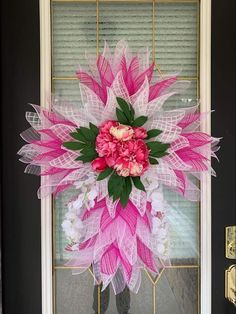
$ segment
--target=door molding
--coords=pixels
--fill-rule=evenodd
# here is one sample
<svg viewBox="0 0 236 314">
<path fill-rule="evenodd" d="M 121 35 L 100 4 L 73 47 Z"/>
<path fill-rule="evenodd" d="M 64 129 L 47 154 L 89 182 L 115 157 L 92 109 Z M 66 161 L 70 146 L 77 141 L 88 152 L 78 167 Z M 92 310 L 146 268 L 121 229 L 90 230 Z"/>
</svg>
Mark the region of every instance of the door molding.
<svg viewBox="0 0 236 314">
<path fill-rule="evenodd" d="M 211 181 L 211 174 L 209 173 L 202 174 L 201 193 L 201 248 L 200 252 L 201 260 L 201 297 L 200 302 L 201 314 L 210 314 L 211 312 L 212 294 L 211 296 L 212 287 L 211 278 L 212 274 L 211 255 Z M 203 132 L 211 133 L 211 114 L 210 116 L 211 108 L 211 0 L 202 0 L 200 3 L 200 108 L 201 112 L 209 113 L 201 126 Z"/>
<path fill-rule="evenodd" d="M 52 197 L 48 196 L 41 200 L 41 268 L 42 284 L 41 282 L 42 290 L 42 314 L 53 314 L 53 270 L 52 251 L 53 247 L 52 242 Z M 46 109 L 51 109 L 46 97 L 51 93 L 51 0 L 39 0 L 40 11 L 39 9 L 40 15 L 40 105 Z M 41 184 L 42 184 L 46 177 L 41 177 Z"/>
<path fill-rule="evenodd" d="M 201 224 L 201 273 L 200 277 L 201 283 L 200 304 L 201 314 L 211 314 L 211 221 L 211 177 L 210 173 L 202 174 L 201 195 L 201 216 L 200 214 Z M 42 275 L 42 314 L 53 314 L 53 268 L 52 253 L 53 249 L 52 240 L 52 197 L 47 197 L 41 200 L 41 253 Z M 199 75 L 200 81 L 200 108 L 201 112 L 211 112 L 211 0 L 200 0 L 200 11 L 200 71 Z M 51 91 L 51 0 L 40 0 L 40 93 L 40 103 L 43 108 L 50 109 L 50 105 L 47 101 L 47 96 Z M 210 133 L 211 129 L 211 118 L 209 113 L 201 126 L 202 131 Z M 41 178 L 42 182 L 45 179 Z"/>
</svg>

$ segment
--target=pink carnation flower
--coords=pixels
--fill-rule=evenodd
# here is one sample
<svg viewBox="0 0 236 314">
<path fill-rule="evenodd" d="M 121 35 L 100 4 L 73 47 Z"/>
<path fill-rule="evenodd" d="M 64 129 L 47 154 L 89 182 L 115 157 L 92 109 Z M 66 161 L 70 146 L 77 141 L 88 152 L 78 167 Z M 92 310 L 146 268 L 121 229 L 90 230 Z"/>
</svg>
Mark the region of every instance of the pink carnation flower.
<svg viewBox="0 0 236 314">
<path fill-rule="evenodd" d="M 98 171 L 102 171 L 100 167 L 97 168 L 98 160 L 100 165 L 100 159 L 105 160 L 106 165 L 116 170 L 117 174 L 125 177 L 130 176 L 138 176 L 142 175 L 149 165 L 148 157 L 149 155 L 149 151 L 143 139 L 147 137 L 147 131 L 143 128 L 133 128 L 129 126 L 120 124 L 115 121 L 107 121 L 100 127 L 100 131 L 97 137 L 96 142 L 96 149 L 98 153 L 100 158 L 97 158 L 92 165 L 94 170 Z"/>
</svg>

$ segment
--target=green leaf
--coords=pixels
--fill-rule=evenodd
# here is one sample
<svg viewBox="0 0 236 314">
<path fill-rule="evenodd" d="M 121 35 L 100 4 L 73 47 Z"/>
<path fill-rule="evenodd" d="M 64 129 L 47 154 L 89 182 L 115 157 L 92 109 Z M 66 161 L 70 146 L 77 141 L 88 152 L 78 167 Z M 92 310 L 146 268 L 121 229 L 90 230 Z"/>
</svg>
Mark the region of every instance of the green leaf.
<svg viewBox="0 0 236 314">
<path fill-rule="evenodd" d="M 79 130 L 87 141 L 95 141 L 96 137 L 96 136 L 93 131 L 88 128 L 84 127 L 80 127 Z"/>
<path fill-rule="evenodd" d="M 116 99 L 118 103 L 118 104 L 122 110 L 128 120 L 130 121 L 131 117 L 131 114 L 130 109 L 128 104 L 123 98 L 117 97 Z"/>
<path fill-rule="evenodd" d="M 121 178 L 120 182 L 122 182 L 117 186 L 116 187 L 114 191 L 112 197 L 113 195 L 113 201 L 115 201 L 120 198 L 121 195 L 125 186 L 125 178 L 123 177 L 119 177 Z"/>
<path fill-rule="evenodd" d="M 157 129 L 151 129 L 153 130 L 149 130 L 147 133 L 147 138 L 145 139 L 149 139 L 157 136 L 161 134 L 163 132 L 161 130 Z"/>
<path fill-rule="evenodd" d="M 159 164 L 158 160 L 154 158 L 149 157 L 149 160 L 150 164 L 155 165 L 155 164 Z"/>
<path fill-rule="evenodd" d="M 148 147 L 151 151 L 151 153 L 159 152 L 163 152 L 167 150 L 170 146 L 171 145 L 167 143 L 163 143 L 156 141 L 152 142 L 148 142 L 146 143 Z"/>
<path fill-rule="evenodd" d="M 112 173 L 113 169 L 108 167 L 104 170 L 104 171 L 99 174 L 97 178 L 97 181 L 103 180 L 104 179 Z"/>
<path fill-rule="evenodd" d="M 95 155 L 82 155 L 78 157 L 74 160 L 78 161 L 82 161 L 84 163 L 93 161 L 97 156 Z"/>
<path fill-rule="evenodd" d="M 134 119 L 135 113 L 134 109 L 132 105 L 130 105 L 131 121 L 135 120 Z"/>
<path fill-rule="evenodd" d="M 117 188 L 121 185 L 123 185 L 123 177 L 119 176 L 114 172 L 113 173 L 110 177 L 108 183 L 108 190 L 109 196 L 112 196 L 117 193 L 116 192 Z"/>
<path fill-rule="evenodd" d="M 112 198 L 113 196 L 113 202 L 114 202 L 119 199 L 121 194 L 123 190 L 123 186 L 121 186 L 121 188 L 117 190 L 115 194 L 113 194 Z"/>
<path fill-rule="evenodd" d="M 80 133 L 78 133 L 79 128 L 78 130 L 77 128 L 77 132 L 73 132 L 69 134 L 75 139 L 81 142 L 85 143 L 86 141 L 85 137 Z"/>
<path fill-rule="evenodd" d="M 146 116 L 140 116 L 134 120 L 132 124 L 133 127 L 140 127 L 145 124 L 148 119 L 148 117 Z"/>
<path fill-rule="evenodd" d="M 64 142 L 63 145 L 65 148 L 72 150 L 79 150 L 83 147 L 80 145 L 84 145 L 84 144 L 77 142 Z"/>
<path fill-rule="evenodd" d="M 90 122 L 89 125 L 92 132 L 97 136 L 99 134 L 99 130 L 97 126 L 96 126 Z"/>
<path fill-rule="evenodd" d="M 87 147 L 83 148 L 80 152 L 81 152 L 81 154 L 85 155 L 89 155 L 89 156 L 93 155 L 97 155 L 97 153 L 94 147 Z"/>
<path fill-rule="evenodd" d="M 150 153 L 150 157 L 151 156 L 158 158 L 164 157 L 165 156 L 170 154 L 166 151 L 161 151 L 159 152 Z"/>
<path fill-rule="evenodd" d="M 129 124 L 129 122 L 124 113 L 118 108 L 116 108 L 116 113 L 118 121 L 122 124 Z"/>
<path fill-rule="evenodd" d="M 120 199 L 121 204 L 123 208 L 125 208 L 129 200 L 129 196 L 132 190 L 132 185 L 130 177 L 126 177 L 125 180 L 125 185 L 121 194 Z"/>
<path fill-rule="evenodd" d="M 132 181 L 133 181 L 135 187 L 140 190 L 145 191 L 145 188 L 142 182 L 141 181 L 140 177 L 138 176 L 136 177 L 132 177 Z"/>
</svg>

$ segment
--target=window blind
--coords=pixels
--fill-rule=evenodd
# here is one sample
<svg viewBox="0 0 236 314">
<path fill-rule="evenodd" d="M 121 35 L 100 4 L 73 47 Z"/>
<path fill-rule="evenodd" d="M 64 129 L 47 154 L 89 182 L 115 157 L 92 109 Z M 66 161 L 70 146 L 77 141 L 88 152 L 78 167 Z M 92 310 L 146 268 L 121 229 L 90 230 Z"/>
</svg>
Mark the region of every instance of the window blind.
<svg viewBox="0 0 236 314">
<path fill-rule="evenodd" d="M 155 8 L 153 25 L 153 2 L 148 3 L 114 2 L 99 3 L 99 47 L 101 52 L 105 39 L 113 48 L 118 40 L 123 39 L 127 40 L 134 53 L 142 47 L 147 46 L 152 50 L 154 40 L 155 59 L 163 73 L 173 73 L 180 72 L 180 76 L 191 79 L 191 85 L 184 95 L 174 97 L 166 103 L 166 108 L 177 108 L 186 103 L 192 104 L 197 99 L 198 73 L 198 4 L 190 2 L 175 3 L 156 3 Z M 78 81 L 74 77 L 78 64 L 85 65 L 84 50 L 89 54 L 96 55 L 96 2 L 55 2 L 52 7 L 52 33 L 53 53 L 52 57 L 53 69 L 53 89 L 54 93 L 80 105 L 80 99 Z M 173 263 L 180 263 L 184 261 L 188 263 L 195 262 L 198 256 L 199 218 L 199 204 L 187 201 L 166 189 L 165 193 L 171 208 L 169 213 L 170 229 L 170 252 Z M 60 264 L 67 257 L 64 248 L 67 242 L 60 226 L 66 211 L 66 204 L 73 194 L 74 190 L 63 193 L 55 202 L 55 232 L 56 258 Z"/>
</svg>

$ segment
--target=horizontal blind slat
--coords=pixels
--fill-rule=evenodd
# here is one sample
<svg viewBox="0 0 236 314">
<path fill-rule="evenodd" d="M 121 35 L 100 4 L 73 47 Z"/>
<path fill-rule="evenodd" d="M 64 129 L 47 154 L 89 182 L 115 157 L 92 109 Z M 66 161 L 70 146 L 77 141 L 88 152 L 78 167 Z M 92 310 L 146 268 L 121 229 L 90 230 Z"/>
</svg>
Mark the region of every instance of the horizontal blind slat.
<svg viewBox="0 0 236 314">
<path fill-rule="evenodd" d="M 197 38 L 197 4 L 191 3 L 185 3 L 173 4 L 156 4 L 156 30 L 155 43 L 156 59 L 163 73 L 181 71 L 181 76 L 197 76 L 197 51 L 198 47 Z M 96 5 L 92 3 L 54 3 L 53 8 L 53 76 L 60 77 L 74 76 L 78 64 L 85 65 L 85 50 L 95 55 L 96 39 Z M 119 39 L 126 39 L 134 52 L 146 45 L 152 51 L 152 3 L 135 4 L 121 3 L 100 3 L 99 26 L 100 48 L 106 39 L 112 49 Z M 195 262 L 198 256 L 198 236 L 199 232 L 198 217 L 198 203 L 192 203 L 165 189 L 166 198 L 171 208 L 169 215 L 170 229 L 171 260 L 178 261 L 185 259 Z M 64 250 L 67 242 L 61 228 L 61 224 L 66 210 L 66 205 L 75 193 L 71 190 L 64 193 L 56 199 L 55 208 L 56 259 L 61 260 L 67 259 L 68 255 Z M 56 94 L 77 104 L 81 104 L 78 80 L 53 80 L 53 89 Z M 197 100 L 197 82 L 193 81 L 189 89 L 181 96 L 174 96 L 165 104 L 165 108 L 174 109 L 186 105 L 190 106 Z"/>
<path fill-rule="evenodd" d="M 156 21 L 155 25 L 156 31 L 155 41 L 156 51 L 156 59 L 161 68 L 162 72 L 166 72 L 181 71 L 182 76 L 197 76 L 197 3 L 192 3 L 166 4 L 160 3 L 156 5 Z M 78 3 L 56 4 L 53 5 L 53 42 L 54 46 L 53 71 L 53 76 L 73 76 L 78 63 L 85 66 L 84 55 L 85 50 L 95 53 L 96 41 L 96 4 Z M 114 47 L 117 41 L 124 38 L 129 41 L 130 46 L 135 51 L 144 46 L 148 46 L 152 50 L 152 3 L 138 3 L 134 4 L 126 3 L 101 3 L 99 7 L 100 11 L 99 18 L 99 26 L 100 48 L 103 46 L 104 39 L 108 41 L 110 46 Z"/>
</svg>

